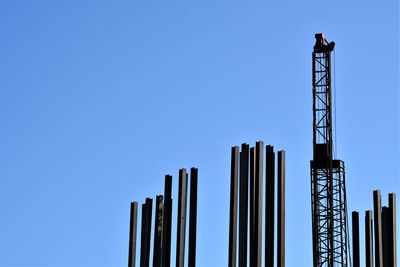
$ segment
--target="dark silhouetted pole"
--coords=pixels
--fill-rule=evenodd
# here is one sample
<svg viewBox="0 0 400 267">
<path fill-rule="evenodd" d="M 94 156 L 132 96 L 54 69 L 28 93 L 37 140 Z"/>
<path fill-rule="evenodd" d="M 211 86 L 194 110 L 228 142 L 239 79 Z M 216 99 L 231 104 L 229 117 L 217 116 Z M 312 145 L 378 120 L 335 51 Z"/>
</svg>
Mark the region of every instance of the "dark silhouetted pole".
<svg viewBox="0 0 400 267">
<path fill-rule="evenodd" d="M 171 230 L 172 208 L 172 200 L 171 196 L 172 192 L 172 176 L 168 175 L 165 176 L 164 199 L 164 222 L 163 227 L 162 250 L 162 266 L 165 267 L 170 267 L 171 240 Z"/>
<path fill-rule="evenodd" d="M 353 211 L 352 214 L 352 234 L 353 254 L 353 267 L 360 267 L 360 256 L 359 237 L 359 213 L 355 211 Z"/>
<path fill-rule="evenodd" d="M 150 198 L 146 198 L 146 202 L 142 206 L 142 215 L 141 236 L 141 249 L 140 266 L 143 267 L 149 267 L 150 253 L 151 230 L 151 221 L 152 203 L 152 199 Z"/>
<path fill-rule="evenodd" d="M 388 234 L 388 217 L 389 213 L 388 211 L 388 207 L 384 206 L 382 208 L 381 219 L 382 217 L 382 226 L 381 230 L 382 234 L 382 256 L 383 266 L 389 266 L 389 248 L 388 243 L 389 239 Z"/>
<path fill-rule="evenodd" d="M 247 266 L 247 242 L 248 234 L 247 236 L 248 220 L 248 175 L 249 169 L 248 171 L 249 159 L 249 144 L 242 144 L 242 150 L 240 153 L 240 195 L 239 202 L 240 200 L 239 207 L 239 267 Z"/>
<path fill-rule="evenodd" d="M 256 198 L 255 194 L 256 189 L 255 182 L 255 148 L 251 146 L 250 151 L 250 160 L 249 171 L 250 175 L 249 180 L 250 202 L 249 219 L 250 223 L 249 228 L 249 260 L 250 266 L 255 266 L 256 264 L 255 259 L 256 261 L 256 244 L 255 221 L 255 206 Z"/>
<path fill-rule="evenodd" d="M 266 148 L 266 193 L 265 201 L 266 199 L 265 210 L 265 263 L 265 267 L 270 267 L 274 266 L 274 203 L 275 195 L 274 191 L 275 183 L 274 181 L 275 177 L 275 155 L 274 151 L 273 146 L 268 145 Z"/>
<path fill-rule="evenodd" d="M 185 243 L 186 220 L 187 198 L 187 187 L 188 177 L 185 169 L 179 169 L 179 181 L 178 202 L 177 225 L 177 234 L 176 257 L 176 267 L 184 267 Z"/>
<path fill-rule="evenodd" d="M 374 266 L 373 249 L 373 227 L 372 212 L 373 211 L 369 210 L 365 212 L 365 251 L 366 263 L 366 267 L 372 267 Z"/>
<path fill-rule="evenodd" d="M 195 267 L 196 265 L 196 242 L 197 220 L 197 198 L 198 176 L 198 169 L 196 168 L 191 168 L 190 179 L 190 203 L 189 226 L 189 245 L 188 266 L 191 267 Z"/>
<path fill-rule="evenodd" d="M 278 211 L 277 216 L 277 246 L 277 267 L 285 267 L 285 151 L 278 151 L 278 165 L 277 170 L 278 178 L 277 182 L 278 189 L 277 193 L 278 195 L 277 202 L 278 200 L 277 207 Z"/>
<path fill-rule="evenodd" d="M 263 198 L 263 173 L 264 151 L 264 143 L 261 141 L 257 142 L 256 141 L 255 158 L 255 186 L 254 190 L 255 192 L 254 215 L 254 234 L 255 238 L 254 255 L 254 266 L 261 267 L 262 243 L 262 230 Z"/>
<path fill-rule="evenodd" d="M 136 261 L 136 246 L 137 226 L 137 221 L 138 203 L 136 202 L 131 202 L 130 213 L 130 224 L 129 245 L 129 252 L 128 263 L 128 267 L 135 267 Z"/>
<path fill-rule="evenodd" d="M 382 250 L 382 226 L 381 213 L 382 209 L 381 200 L 381 195 L 380 190 L 374 190 L 373 192 L 373 196 L 374 218 L 374 225 L 375 247 L 375 267 L 383 267 Z"/>
<path fill-rule="evenodd" d="M 388 225 L 387 223 L 388 229 L 388 240 L 389 260 L 390 266 L 397 266 L 397 257 L 396 252 L 397 254 L 396 241 L 396 194 L 394 193 L 390 193 L 388 197 L 389 197 L 388 202 L 389 209 L 388 212 Z"/>
<path fill-rule="evenodd" d="M 237 243 L 237 209 L 238 187 L 238 178 L 239 156 L 239 148 L 236 146 L 232 147 L 231 154 L 231 164 L 230 199 L 230 206 L 229 229 L 229 244 L 228 267 L 236 267 L 236 259 L 237 249 L 236 251 Z"/>
<path fill-rule="evenodd" d="M 162 195 L 158 195 L 156 196 L 155 217 L 154 231 L 153 262 L 153 267 L 161 267 L 162 245 L 162 241 L 163 219 L 163 197 Z"/>
</svg>

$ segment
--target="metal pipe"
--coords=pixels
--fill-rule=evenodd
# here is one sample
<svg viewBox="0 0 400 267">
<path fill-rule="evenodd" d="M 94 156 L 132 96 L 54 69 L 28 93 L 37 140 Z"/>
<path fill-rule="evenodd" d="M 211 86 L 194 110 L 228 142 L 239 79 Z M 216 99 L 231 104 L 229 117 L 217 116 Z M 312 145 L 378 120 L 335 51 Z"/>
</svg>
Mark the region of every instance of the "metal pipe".
<svg viewBox="0 0 400 267">
<path fill-rule="evenodd" d="M 382 258 L 383 266 L 389 266 L 389 246 L 388 225 L 388 216 L 389 214 L 388 207 L 385 206 L 383 207 L 382 208 L 381 216 L 382 220 L 381 228 L 382 236 Z"/>
<path fill-rule="evenodd" d="M 262 226 L 263 204 L 263 173 L 264 151 L 264 143 L 261 141 L 256 142 L 255 155 L 255 193 L 254 214 L 255 222 L 254 228 L 255 242 L 254 258 L 255 257 L 254 266 L 261 267 L 262 243 Z"/>
<path fill-rule="evenodd" d="M 388 226 L 389 234 L 388 232 L 389 240 L 389 244 L 388 248 L 389 252 L 389 260 L 390 266 L 397 266 L 397 258 L 396 237 L 396 194 L 394 193 L 390 193 L 388 197 L 389 211 L 388 210 L 389 215 Z"/>
<path fill-rule="evenodd" d="M 155 214 L 154 233 L 153 255 L 153 267 L 161 267 L 162 250 L 163 218 L 163 196 L 161 195 L 157 195 L 156 198 Z"/>
<path fill-rule="evenodd" d="M 131 202 L 130 211 L 130 224 L 129 245 L 128 267 L 135 267 L 136 263 L 136 248 L 137 228 L 137 221 L 138 203 L 136 202 Z"/>
<path fill-rule="evenodd" d="M 191 168 L 190 177 L 190 203 L 189 226 L 189 245 L 188 266 L 191 267 L 195 267 L 196 265 L 196 242 L 197 220 L 197 201 L 198 173 L 198 169 L 196 168 Z"/>
<path fill-rule="evenodd" d="M 249 229 L 249 260 L 250 266 L 255 266 L 256 264 L 255 259 L 256 261 L 256 244 L 255 223 L 255 206 L 256 198 L 255 193 L 256 195 L 255 174 L 255 148 L 251 146 L 250 151 L 250 160 L 249 171 L 250 175 L 249 179 L 250 183 L 249 189 L 250 199 L 249 222 L 250 222 Z"/>
<path fill-rule="evenodd" d="M 248 234 L 247 230 L 248 226 L 248 179 L 249 168 L 248 170 L 249 164 L 249 144 L 242 144 L 240 155 L 240 195 L 239 202 L 240 200 L 239 219 L 239 267 L 243 267 L 247 266 L 247 242 Z"/>
<path fill-rule="evenodd" d="M 164 199 L 164 215 L 163 213 L 164 221 L 163 227 L 162 248 L 162 266 L 165 267 L 170 267 L 171 240 L 171 229 L 172 207 L 172 200 L 171 196 L 172 192 L 172 176 L 168 175 L 165 176 Z"/>
<path fill-rule="evenodd" d="M 177 225 L 177 234 L 176 257 L 176 267 L 184 267 L 185 245 L 186 219 L 187 199 L 187 188 L 188 176 L 185 169 L 179 169 L 179 181 L 178 202 Z"/>
<path fill-rule="evenodd" d="M 266 148 L 266 179 L 265 216 L 266 220 L 265 225 L 265 267 L 270 267 L 274 266 L 274 214 L 275 192 L 275 155 L 273 146 L 268 145 Z"/>
<path fill-rule="evenodd" d="M 374 265 L 373 246 L 373 229 L 372 212 L 373 211 L 369 210 L 365 212 L 365 251 L 366 263 L 366 267 L 373 267 Z"/>
<path fill-rule="evenodd" d="M 374 225 L 375 247 L 375 267 L 383 267 L 382 248 L 382 222 L 381 213 L 382 209 L 381 200 L 381 195 L 380 190 L 374 190 L 373 192 L 373 196 L 374 218 Z"/>
<path fill-rule="evenodd" d="M 149 265 L 150 255 L 151 223 L 152 202 L 152 198 L 146 198 L 146 202 L 142 205 L 142 215 L 141 236 L 141 249 L 140 266 L 143 267 L 148 267 Z"/>
<path fill-rule="evenodd" d="M 352 214 L 352 234 L 353 254 L 353 267 L 360 267 L 360 256 L 359 237 L 359 213 L 355 211 L 353 211 Z"/>
<path fill-rule="evenodd" d="M 231 148 L 231 170 L 230 193 L 230 206 L 229 229 L 229 238 L 228 267 L 236 267 L 237 242 L 237 208 L 238 202 L 237 204 L 238 196 L 238 178 L 239 156 L 239 148 L 236 146 Z"/>
<path fill-rule="evenodd" d="M 278 151 L 278 176 L 277 180 L 278 186 L 277 184 L 278 189 L 277 194 L 278 194 L 277 199 L 278 203 L 277 204 L 277 235 L 277 267 L 285 267 L 285 179 L 286 181 L 285 174 L 285 151 Z"/>
</svg>

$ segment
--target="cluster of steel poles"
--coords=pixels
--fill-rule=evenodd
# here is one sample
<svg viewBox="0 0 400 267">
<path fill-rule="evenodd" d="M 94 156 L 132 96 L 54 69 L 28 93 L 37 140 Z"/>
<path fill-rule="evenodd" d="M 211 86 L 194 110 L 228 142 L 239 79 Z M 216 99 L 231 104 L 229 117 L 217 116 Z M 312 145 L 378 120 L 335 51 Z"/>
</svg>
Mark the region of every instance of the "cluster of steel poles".
<svg viewBox="0 0 400 267">
<path fill-rule="evenodd" d="M 373 211 L 368 209 L 365 213 L 365 257 L 366 267 L 393 267 L 397 266 L 396 245 L 396 197 L 395 193 L 390 193 L 388 196 L 388 206 L 382 207 L 381 193 L 378 189 L 373 192 Z M 360 267 L 359 227 L 359 213 L 356 211 L 352 211 L 352 227 L 353 261 L 353 267 Z"/>
<path fill-rule="evenodd" d="M 171 260 L 171 238 L 172 216 L 172 175 L 166 175 L 165 180 L 164 195 L 157 195 L 156 200 L 154 220 L 153 263 L 152 266 L 157 267 L 169 267 Z M 185 248 L 186 226 L 188 175 L 185 169 L 179 169 L 179 176 L 178 206 L 177 219 L 176 259 L 176 267 L 183 267 L 185 260 Z M 191 168 L 190 173 L 190 193 L 189 228 L 188 266 L 192 267 L 196 265 L 196 238 L 197 216 L 197 198 L 198 168 Z M 148 267 L 150 262 L 151 235 L 152 217 L 152 206 L 153 200 L 147 197 L 145 202 L 142 206 L 141 227 L 140 260 L 140 267 Z M 135 267 L 136 261 L 136 247 L 137 225 L 138 203 L 133 201 L 131 205 L 129 247 L 128 267 Z"/>
<path fill-rule="evenodd" d="M 265 176 L 264 173 L 264 142 L 258 141 L 255 146 L 250 148 L 248 144 L 241 144 L 241 152 L 238 146 L 232 147 L 231 156 L 230 212 L 229 223 L 229 244 L 228 267 L 236 267 L 237 263 L 241 267 L 247 266 L 258 267 L 262 265 L 263 201 L 263 187 L 264 189 L 263 177 L 265 177 L 265 239 L 264 262 L 266 267 L 274 267 L 275 223 L 275 154 L 273 146 L 269 145 L 265 147 Z M 285 151 L 278 151 L 277 160 L 277 266 L 281 267 L 285 266 Z M 237 239 L 239 239 L 239 244 L 237 244 Z M 239 230 L 239 237 L 237 233 Z"/>
</svg>

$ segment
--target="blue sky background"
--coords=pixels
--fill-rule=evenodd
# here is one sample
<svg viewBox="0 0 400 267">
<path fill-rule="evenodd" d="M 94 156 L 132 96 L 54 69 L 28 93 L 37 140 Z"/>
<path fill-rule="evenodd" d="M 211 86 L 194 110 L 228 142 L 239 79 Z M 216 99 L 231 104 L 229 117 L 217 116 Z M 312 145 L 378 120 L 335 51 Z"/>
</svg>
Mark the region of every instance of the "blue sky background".
<svg viewBox="0 0 400 267">
<path fill-rule="evenodd" d="M 199 167 L 198 235 L 198 266 L 227 266 L 230 147 L 245 142 L 252 144 L 261 140 L 287 152 L 287 203 L 286 216 L 287 266 L 312 266 L 309 161 L 312 157 L 312 117 L 311 56 L 315 32 L 325 32 L 326 39 L 336 41 L 335 64 L 335 84 L 337 100 L 337 142 L 339 159 L 345 160 L 349 211 L 360 210 L 363 231 L 363 211 L 372 208 L 372 189 L 382 189 L 383 203 L 387 204 L 387 192 L 400 192 L 399 69 L 399 5 L 397 0 L 379 1 L 221 1 L 100 1 L 26 1 L 0 0 L 0 266 L 18 265 L 35 266 L 126 266 L 128 250 L 129 202 L 135 200 L 143 203 L 145 197 L 163 193 L 164 174 L 174 174 L 173 196 L 176 200 L 178 168 Z M 177 218 L 174 206 L 173 225 Z M 172 232 L 175 241 L 176 228 Z"/>
</svg>

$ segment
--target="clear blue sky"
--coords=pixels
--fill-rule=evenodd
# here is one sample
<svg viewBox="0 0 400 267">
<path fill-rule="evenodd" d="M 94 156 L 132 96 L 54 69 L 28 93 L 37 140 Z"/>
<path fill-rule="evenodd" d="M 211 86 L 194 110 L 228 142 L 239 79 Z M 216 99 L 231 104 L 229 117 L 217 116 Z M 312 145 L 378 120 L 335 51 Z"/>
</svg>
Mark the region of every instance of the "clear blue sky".
<svg viewBox="0 0 400 267">
<path fill-rule="evenodd" d="M 386 205 L 388 192 L 396 191 L 400 200 L 399 81 L 399 1 L 260 1 L 141 1 L 135 0 L 113 1 L 26 1 L 0 0 L 0 265 L 126 266 L 128 249 L 129 203 L 134 200 L 143 202 L 145 197 L 163 193 L 164 174 L 174 174 L 173 196 L 176 200 L 178 168 L 199 167 L 198 237 L 198 266 L 227 266 L 230 147 L 245 142 L 252 143 L 261 140 L 287 152 L 287 266 L 312 266 L 309 161 L 312 156 L 312 118 L 311 55 L 315 32 L 325 32 L 327 39 L 336 42 L 335 63 L 337 106 L 337 141 L 339 158 L 345 161 L 349 212 L 355 209 L 361 211 L 372 208 L 372 189 L 380 188 Z"/>
</svg>

